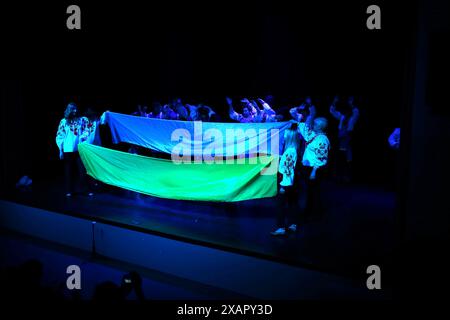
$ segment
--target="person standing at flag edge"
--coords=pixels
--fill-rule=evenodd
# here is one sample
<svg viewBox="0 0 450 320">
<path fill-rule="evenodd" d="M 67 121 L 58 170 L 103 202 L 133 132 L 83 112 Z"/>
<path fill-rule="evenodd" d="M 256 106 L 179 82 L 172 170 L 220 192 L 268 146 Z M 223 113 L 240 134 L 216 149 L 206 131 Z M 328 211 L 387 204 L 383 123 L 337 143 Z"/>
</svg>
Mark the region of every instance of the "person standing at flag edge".
<svg viewBox="0 0 450 320">
<path fill-rule="evenodd" d="M 281 205 L 278 209 L 277 216 L 277 225 L 278 229 L 272 234 L 276 235 L 285 233 L 287 225 L 290 230 L 296 226 L 296 216 L 295 218 L 298 190 L 297 186 L 298 182 L 296 178 L 296 166 L 300 143 L 300 135 L 298 131 L 298 122 L 293 121 L 288 129 L 285 129 L 283 143 L 283 152 L 280 159 L 279 170 L 282 176 L 279 189 L 280 195 Z"/>
<path fill-rule="evenodd" d="M 78 178 L 84 185 L 86 173 L 78 152 L 78 146 L 80 142 L 88 141 L 93 133 L 95 127 L 90 122 L 88 118 L 78 116 L 78 109 L 75 103 L 69 103 L 64 113 L 64 117 L 60 122 L 56 137 L 56 143 L 59 149 L 59 158 L 64 161 L 64 174 L 66 194 L 67 198 L 71 196 L 75 190 L 75 182 Z M 88 190 L 88 196 L 94 196 L 90 189 L 89 184 L 86 183 Z"/>
<path fill-rule="evenodd" d="M 320 184 L 322 177 L 324 168 L 327 163 L 330 144 L 325 132 L 328 123 L 326 118 L 320 117 L 313 119 L 313 115 L 308 116 L 305 122 L 300 122 L 304 116 L 297 114 L 293 123 L 298 123 L 298 131 L 305 141 L 305 150 L 303 154 L 300 170 L 300 177 L 306 181 L 305 185 L 306 189 L 306 204 L 303 217 L 308 218 L 313 214 L 320 209 Z M 297 223 L 291 218 L 291 223 L 289 228 L 282 224 L 287 217 L 293 214 L 291 205 L 287 210 L 280 210 L 280 214 L 278 218 L 278 227 L 275 231 L 271 232 L 272 235 L 277 236 L 285 235 L 288 231 L 297 232 Z M 281 162 L 279 170 L 284 166 Z M 284 160 L 282 155 L 281 161 Z"/>
</svg>

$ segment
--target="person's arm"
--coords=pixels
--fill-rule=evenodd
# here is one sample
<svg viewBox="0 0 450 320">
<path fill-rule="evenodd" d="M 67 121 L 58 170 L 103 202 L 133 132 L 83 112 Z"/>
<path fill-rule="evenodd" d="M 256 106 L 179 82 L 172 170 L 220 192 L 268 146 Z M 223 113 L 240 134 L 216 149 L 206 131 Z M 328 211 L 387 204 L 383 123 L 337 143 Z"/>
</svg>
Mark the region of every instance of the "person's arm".
<svg viewBox="0 0 450 320">
<path fill-rule="evenodd" d="M 255 114 L 262 110 L 258 104 L 255 100 L 251 100 L 250 105 L 251 103 L 251 107 L 253 111 L 254 113 L 255 111 Z"/>
<path fill-rule="evenodd" d="M 276 113 L 271 107 L 271 106 L 262 99 L 258 99 L 258 100 L 261 104 L 266 114 L 271 115 L 276 115 Z"/>
<path fill-rule="evenodd" d="M 299 122 L 298 124 L 298 128 L 297 130 L 300 134 L 306 141 L 308 134 L 309 127 L 308 129 L 306 122 Z"/>
<path fill-rule="evenodd" d="M 320 139 L 317 143 L 317 147 L 313 149 L 316 157 L 316 159 L 313 164 L 312 162 L 311 164 L 313 168 L 310 175 L 310 179 L 313 180 L 316 178 L 317 172 L 318 170 L 322 170 L 320 169 L 327 164 L 328 159 L 329 143 L 327 138 L 318 137 L 315 139 Z"/>
<path fill-rule="evenodd" d="M 258 104 L 254 101 L 252 101 L 252 106 L 253 104 L 255 111 L 256 109 L 256 114 L 254 118 L 254 122 L 259 123 L 264 122 L 265 118 L 265 114 L 264 110 L 259 108 Z"/>
<path fill-rule="evenodd" d="M 197 119 L 197 107 L 189 104 L 186 104 L 187 109 L 188 107 L 190 120 L 194 120 Z"/>
<path fill-rule="evenodd" d="M 207 110 L 208 108 L 209 113 L 208 111 L 209 117 L 210 117 L 215 114 L 217 113 L 212 109 L 212 108 L 208 106 L 204 106 Z"/>
<path fill-rule="evenodd" d="M 238 114 L 234 109 L 232 103 L 232 99 L 228 97 L 227 96 L 226 100 L 229 107 L 229 115 L 231 119 L 239 122 L 242 117 L 242 115 Z"/>
<path fill-rule="evenodd" d="M 242 120 L 242 115 L 238 113 L 231 109 L 229 115 L 231 119 L 236 121 L 240 122 L 241 118 Z"/>
<path fill-rule="evenodd" d="M 352 110 L 352 114 L 349 120 L 348 127 L 348 131 L 352 131 L 353 130 L 356 123 L 359 118 L 359 109 L 355 107 Z"/>
<path fill-rule="evenodd" d="M 316 116 L 316 110 L 315 106 L 311 105 L 309 109 L 309 114 L 305 121 L 306 125 L 310 128 L 312 128 L 312 125 L 314 120 Z"/>
<path fill-rule="evenodd" d="M 340 120 L 341 118 L 341 114 L 340 112 L 336 110 L 335 105 L 331 105 L 330 108 L 330 113 L 335 119 Z"/>
<path fill-rule="evenodd" d="M 309 178 L 310 180 L 314 180 L 316 178 L 316 174 L 319 167 L 313 167 L 313 169 L 312 170 Z"/>
<path fill-rule="evenodd" d="M 289 111 L 293 119 L 298 122 L 301 122 L 303 115 L 298 113 L 297 108 L 298 107 L 293 107 L 295 108 L 291 108 L 290 111 Z"/>
<path fill-rule="evenodd" d="M 64 153 L 63 146 L 64 140 L 67 134 L 65 126 L 66 124 L 66 119 L 62 119 L 60 122 L 57 133 L 56 138 L 56 143 L 59 149 L 60 153 L 60 159 L 64 158 L 63 157 L 63 151 Z"/>
</svg>

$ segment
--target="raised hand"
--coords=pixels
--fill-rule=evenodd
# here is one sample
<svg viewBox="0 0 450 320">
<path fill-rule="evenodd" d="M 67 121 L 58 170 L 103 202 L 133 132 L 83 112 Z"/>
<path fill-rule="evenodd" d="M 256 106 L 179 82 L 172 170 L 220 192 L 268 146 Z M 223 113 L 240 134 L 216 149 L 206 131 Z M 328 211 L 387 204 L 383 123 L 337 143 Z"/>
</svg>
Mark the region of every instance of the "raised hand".
<svg viewBox="0 0 450 320">
<path fill-rule="evenodd" d="M 254 100 L 251 101 L 252 106 L 254 106 L 257 110 L 261 110 L 260 109 L 256 101 Z"/>
<path fill-rule="evenodd" d="M 310 180 L 315 180 L 316 178 L 316 174 L 317 168 L 314 167 L 311 172 L 311 173 L 309 177 Z"/>
</svg>

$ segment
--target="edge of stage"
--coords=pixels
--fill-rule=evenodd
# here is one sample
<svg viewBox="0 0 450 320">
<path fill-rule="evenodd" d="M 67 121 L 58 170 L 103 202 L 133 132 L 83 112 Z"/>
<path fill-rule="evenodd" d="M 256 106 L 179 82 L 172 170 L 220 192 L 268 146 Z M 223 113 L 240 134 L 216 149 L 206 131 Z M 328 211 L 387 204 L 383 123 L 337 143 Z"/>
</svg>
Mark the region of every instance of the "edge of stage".
<svg viewBox="0 0 450 320">
<path fill-rule="evenodd" d="M 263 199 L 241 203 L 195 203 L 154 198 L 108 187 L 93 198 L 80 195 L 68 200 L 62 195 L 60 185 L 53 182 L 48 185 L 35 185 L 32 192 L 18 193 L 0 201 L 1 227 L 103 256 L 228 290 L 250 297 L 266 299 L 305 299 L 317 297 L 386 298 L 390 296 L 390 289 L 378 295 L 368 291 L 364 281 L 365 270 L 360 270 L 361 278 L 353 277 L 355 270 L 365 263 L 364 259 L 342 264 L 342 268 L 336 268 L 336 260 L 344 259 L 329 246 L 314 256 L 310 251 L 320 251 L 324 243 L 311 245 L 311 241 L 323 235 L 322 222 L 312 223 L 301 233 L 281 239 L 272 237 L 268 234 L 274 227 L 274 199 Z M 334 245 L 343 246 L 342 252 L 348 250 L 342 242 Z M 325 242 L 329 245 L 334 241 L 328 237 Z M 387 252 L 378 252 L 381 257 Z M 300 286 L 309 290 L 299 290 Z M 326 257 L 322 262 L 319 256 Z M 343 272 L 347 267 L 349 274 Z M 379 230 L 383 233 L 390 230 Z"/>
</svg>

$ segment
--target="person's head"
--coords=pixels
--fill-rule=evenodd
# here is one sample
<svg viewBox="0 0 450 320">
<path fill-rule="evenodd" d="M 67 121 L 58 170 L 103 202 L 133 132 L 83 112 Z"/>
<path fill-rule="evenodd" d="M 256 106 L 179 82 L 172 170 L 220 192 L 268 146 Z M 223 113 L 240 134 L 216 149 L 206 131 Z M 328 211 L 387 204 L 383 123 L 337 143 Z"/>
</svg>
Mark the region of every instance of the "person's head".
<svg viewBox="0 0 450 320">
<path fill-rule="evenodd" d="M 187 120 L 188 116 L 188 112 L 186 108 L 181 104 L 180 103 L 176 105 L 175 109 L 176 113 L 178 113 L 180 119 L 183 120 Z"/>
<path fill-rule="evenodd" d="M 305 99 L 305 104 L 309 106 L 313 103 L 312 102 L 311 97 L 307 96 Z"/>
<path fill-rule="evenodd" d="M 242 109 L 242 113 L 244 117 L 246 117 L 251 116 L 252 112 L 252 105 L 250 101 L 246 98 L 243 98 L 241 101 Z"/>
<path fill-rule="evenodd" d="M 64 117 L 67 119 L 72 119 L 77 117 L 78 110 L 76 104 L 71 102 L 67 106 L 64 113 Z"/>
<path fill-rule="evenodd" d="M 249 106 L 244 106 L 243 108 L 242 115 L 246 118 L 247 118 L 251 116 L 251 111 L 249 110 Z"/>
<path fill-rule="evenodd" d="M 274 96 L 269 94 L 270 95 L 267 95 L 264 99 L 264 101 L 270 105 L 272 105 L 274 101 Z"/>
<path fill-rule="evenodd" d="M 155 114 L 159 114 L 161 112 L 162 108 L 161 103 L 157 102 L 154 102 L 152 106 L 152 109 Z"/>
<path fill-rule="evenodd" d="M 109 302 L 107 303 L 115 302 L 119 302 L 124 301 L 124 295 L 122 289 L 114 283 L 110 281 L 106 281 L 101 283 L 96 286 L 93 297 L 93 300 L 97 302 Z"/>
<path fill-rule="evenodd" d="M 353 96 L 349 96 L 347 101 L 349 106 L 353 106 L 354 101 L 354 97 Z"/>
<path fill-rule="evenodd" d="M 169 115 L 172 110 L 168 104 L 164 104 L 166 105 L 162 106 L 162 109 L 161 109 L 164 119 L 169 119 Z"/>
<path fill-rule="evenodd" d="M 167 118 L 165 119 L 174 120 L 178 120 L 179 118 L 179 114 L 172 109 L 170 108 L 168 109 Z"/>
<path fill-rule="evenodd" d="M 169 104 L 173 107 L 174 107 L 179 104 L 182 104 L 182 102 L 181 98 L 175 97 L 171 99 L 170 100 Z"/>
<path fill-rule="evenodd" d="M 248 103 L 248 107 L 252 115 L 256 116 L 257 114 L 258 105 L 257 105 L 256 101 L 253 100 Z"/>
<path fill-rule="evenodd" d="M 313 124 L 313 131 L 318 132 L 325 132 L 325 131 L 327 127 L 328 123 L 327 119 L 322 117 L 317 117 L 319 118 L 315 118 Z"/>
<path fill-rule="evenodd" d="M 134 287 L 132 276 L 128 273 L 129 274 L 125 274 L 122 278 L 121 286 L 122 291 L 125 296 L 129 295 L 132 291 Z"/>
<path fill-rule="evenodd" d="M 203 106 L 202 106 L 198 108 L 198 112 L 199 120 L 205 122 L 209 121 L 209 110 Z"/>
<path fill-rule="evenodd" d="M 126 297 L 134 290 L 137 294 L 137 291 L 141 291 L 142 289 L 142 278 L 137 272 L 133 271 L 131 272 L 126 274 L 122 277 L 122 281 L 120 287 L 122 291 L 123 296 Z"/>
</svg>

